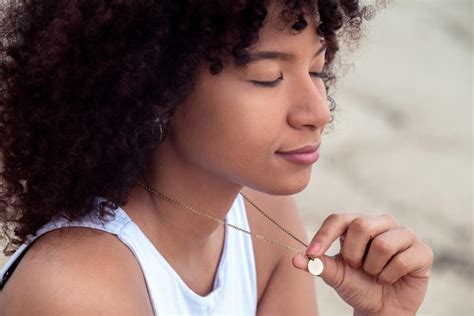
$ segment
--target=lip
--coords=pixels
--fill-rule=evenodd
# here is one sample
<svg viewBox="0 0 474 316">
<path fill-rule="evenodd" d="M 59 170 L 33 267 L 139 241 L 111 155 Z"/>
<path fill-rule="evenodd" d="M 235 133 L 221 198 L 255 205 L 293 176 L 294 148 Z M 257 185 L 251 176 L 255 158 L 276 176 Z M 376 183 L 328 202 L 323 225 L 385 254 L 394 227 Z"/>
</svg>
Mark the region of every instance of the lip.
<svg viewBox="0 0 474 316">
<path fill-rule="evenodd" d="M 306 146 L 292 151 L 282 152 L 276 152 L 277 155 L 293 163 L 306 165 L 315 163 L 319 158 L 320 154 L 319 153 L 319 144 L 316 146 Z"/>
<path fill-rule="evenodd" d="M 321 144 L 316 144 L 318 145 L 310 145 L 302 147 L 298 149 L 282 152 L 284 151 L 279 151 L 276 153 L 281 154 L 299 154 L 310 153 L 314 152 L 319 149 L 320 145 Z"/>
</svg>

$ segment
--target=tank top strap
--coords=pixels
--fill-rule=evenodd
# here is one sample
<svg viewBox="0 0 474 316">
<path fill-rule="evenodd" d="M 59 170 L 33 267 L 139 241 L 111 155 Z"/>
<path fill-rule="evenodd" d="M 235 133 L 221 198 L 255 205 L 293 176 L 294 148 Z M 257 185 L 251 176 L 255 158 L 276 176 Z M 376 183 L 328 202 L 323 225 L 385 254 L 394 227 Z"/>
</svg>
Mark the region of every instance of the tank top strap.
<svg viewBox="0 0 474 316">
<path fill-rule="evenodd" d="M 32 237 L 35 239 L 49 231 L 60 228 L 67 227 L 85 227 L 98 229 L 115 235 L 118 235 L 120 231 L 127 223 L 131 221 L 129 217 L 122 211 L 120 207 L 115 210 L 113 217 L 105 217 L 104 219 L 100 219 L 97 207 L 96 208 L 78 220 L 69 221 L 64 215 L 60 214 L 54 218 L 36 232 L 36 236 Z M 101 197 L 96 197 L 96 206 L 100 202 L 106 200 Z"/>
<path fill-rule="evenodd" d="M 36 240 L 43 235 L 53 230 L 68 227 L 86 227 L 101 230 L 118 236 L 122 228 L 131 221 L 127 214 L 119 208 L 114 213 L 113 219 L 109 218 L 105 220 L 100 219 L 97 208 L 98 204 L 106 199 L 102 197 L 96 197 L 95 203 L 96 207 L 90 212 L 78 220 L 69 221 L 63 213 L 60 213 L 55 216 L 47 223 L 37 230 L 35 234 L 29 235 L 27 239 L 15 252 L 4 265 L 0 271 L 0 290 L 2 290 L 5 284 L 25 254 Z"/>
</svg>

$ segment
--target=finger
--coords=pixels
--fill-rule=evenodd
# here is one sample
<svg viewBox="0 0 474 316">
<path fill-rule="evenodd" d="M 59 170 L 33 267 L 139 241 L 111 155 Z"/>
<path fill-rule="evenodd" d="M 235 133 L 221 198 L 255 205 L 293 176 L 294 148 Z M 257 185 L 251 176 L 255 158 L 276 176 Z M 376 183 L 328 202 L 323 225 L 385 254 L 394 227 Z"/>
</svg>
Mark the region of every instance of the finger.
<svg viewBox="0 0 474 316">
<path fill-rule="evenodd" d="M 354 268 L 358 268 L 360 267 L 370 245 L 370 241 L 375 237 L 383 233 L 396 226 L 397 224 L 393 217 L 387 214 L 387 215 L 357 217 L 348 225 L 346 234 L 344 238 L 344 243 L 340 252 L 344 260 Z"/>
<path fill-rule="evenodd" d="M 307 255 L 313 258 L 318 257 L 325 253 L 334 241 L 346 231 L 347 227 L 351 221 L 360 216 L 359 214 L 332 214 L 326 218 L 321 226 L 317 232 L 314 236 L 307 250 Z"/>
<path fill-rule="evenodd" d="M 305 256 L 301 254 L 298 254 L 294 256 L 292 260 L 293 266 L 297 268 L 305 271 L 308 272 L 307 264 L 309 259 Z"/>
<path fill-rule="evenodd" d="M 375 275 L 379 274 L 392 257 L 398 253 L 407 249 L 415 242 L 416 236 L 411 229 L 404 227 L 397 227 L 375 237 L 372 242 L 369 249 L 365 260 L 363 266 L 364 271 L 371 275 Z"/>
<path fill-rule="evenodd" d="M 433 259 L 433 254 L 431 248 L 420 242 L 416 242 L 410 247 L 394 256 L 378 276 L 377 281 L 382 284 L 385 283 L 391 284 L 395 282 L 400 278 L 409 274 L 415 277 L 429 277 Z"/>
<path fill-rule="evenodd" d="M 373 283 L 375 281 L 374 277 L 362 272 L 361 270 L 354 269 L 345 263 L 341 256 L 339 254 L 335 256 L 329 256 L 323 255 L 317 258 L 322 262 L 322 272 L 318 275 L 323 281 L 334 289 L 335 289 L 338 294 L 345 299 L 347 299 L 347 295 L 352 296 L 356 293 L 360 293 L 361 284 Z M 299 254 L 293 258 L 293 265 L 298 268 L 308 272 L 308 265 L 309 257 Z"/>
<path fill-rule="evenodd" d="M 344 281 L 345 277 L 345 264 L 342 259 L 340 255 L 332 256 L 328 256 L 324 255 L 318 258 L 323 262 L 323 271 L 320 275 L 324 282 L 333 288 L 337 290 L 341 287 Z"/>
<path fill-rule="evenodd" d="M 322 273 L 319 275 L 327 284 L 336 289 L 341 285 L 344 279 L 344 263 L 339 255 L 332 257 L 324 255 L 317 258 L 321 260 L 323 266 Z M 298 254 L 293 257 L 292 264 L 297 268 L 308 272 L 308 263 L 309 259 L 306 255 Z"/>
<path fill-rule="evenodd" d="M 295 256 L 294 256 L 292 261 L 294 266 L 299 269 L 303 270 L 312 274 L 316 276 L 319 276 L 324 270 L 324 265 L 321 259 L 319 258 L 311 259 L 305 255 L 299 254 Z"/>
</svg>

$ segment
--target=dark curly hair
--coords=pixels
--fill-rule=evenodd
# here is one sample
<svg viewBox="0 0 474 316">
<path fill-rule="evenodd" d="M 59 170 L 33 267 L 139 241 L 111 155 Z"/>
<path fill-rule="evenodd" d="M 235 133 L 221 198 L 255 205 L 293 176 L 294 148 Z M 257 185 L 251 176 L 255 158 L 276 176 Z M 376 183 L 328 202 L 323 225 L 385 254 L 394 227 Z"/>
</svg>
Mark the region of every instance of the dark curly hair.
<svg viewBox="0 0 474 316">
<path fill-rule="evenodd" d="M 108 198 L 99 207 L 100 216 L 112 215 L 117 207 L 126 203 L 126 194 L 146 167 L 152 151 L 159 144 L 154 121 L 158 116 L 165 124 L 176 108 L 193 88 L 198 66 L 208 61 L 210 74 L 218 74 L 224 67 L 224 58 L 228 57 L 238 66 L 244 66 L 249 61 L 248 48 L 258 41 L 258 33 L 267 15 L 268 0 L 184 0 L 180 1 L 126 0 L 13 0 L 2 6 L 0 32 L 0 220 L 3 224 L 1 238 L 8 242 L 2 252 L 8 256 L 55 215 L 62 211 L 71 220 L 78 219 L 94 208 L 96 195 Z M 377 9 L 370 5 L 362 6 L 358 0 L 280 0 L 282 5 L 281 20 L 298 32 L 306 27 L 305 13 L 315 18 L 318 33 L 327 45 L 324 83 L 328 91 L 335 81 L 334 59 L 341 38 L 353 42 L 359 41 L 363 19 L 369 20 Z M 331 114 L 335 107 L 335 101 L 329 96 Z"/>
</svg>

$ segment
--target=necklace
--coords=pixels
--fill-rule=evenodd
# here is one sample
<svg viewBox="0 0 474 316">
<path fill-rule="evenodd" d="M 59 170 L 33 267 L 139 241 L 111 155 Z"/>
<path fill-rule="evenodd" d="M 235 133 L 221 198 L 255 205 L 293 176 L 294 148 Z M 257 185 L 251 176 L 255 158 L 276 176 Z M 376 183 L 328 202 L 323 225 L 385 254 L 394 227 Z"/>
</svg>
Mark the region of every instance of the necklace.
<svg viewBox="0 0 474 316">
<path fill-rule="evenodd" d="M 308 258 L 308 271 L 314 275 L 320 275 L 323 270 L 323 265 L 321 260 L 317 258 L 312 258 L 307 256 L 306 253 L 298 249 L 287 245 L 259 234 L 254 233 L 234 225 L 200 210 L 198 210 L 190 206 L 173 199 L 162 193 L 156 191 L 139 181 L 136 181 L 141 187 L 164 200 L 175 204 L 185 209 L 193 212 L 197 214 L 208 218 L 220 224 L 222 224 L 248 234 L 258 239 L 267 241 L 283 248 L 303 255 Z M 267 214 L 246 196 L 241 192 L 239 193 L 257 210 L 281 230 L 307 248 L 309 247 L 305 243 L 291 233 Z"/>
</svg>

